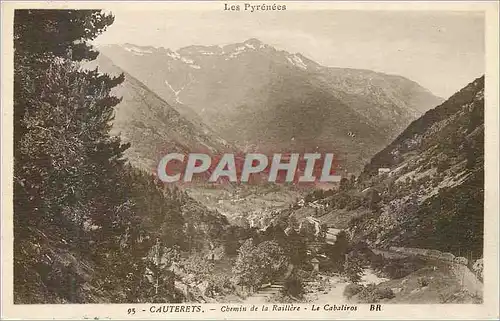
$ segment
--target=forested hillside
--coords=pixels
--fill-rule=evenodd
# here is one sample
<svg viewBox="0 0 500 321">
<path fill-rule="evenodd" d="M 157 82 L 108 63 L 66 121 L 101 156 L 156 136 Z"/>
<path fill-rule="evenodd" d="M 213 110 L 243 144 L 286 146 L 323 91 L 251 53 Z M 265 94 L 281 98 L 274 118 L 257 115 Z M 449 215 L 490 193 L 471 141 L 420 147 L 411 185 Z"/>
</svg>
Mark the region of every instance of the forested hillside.
<svg viewBox="0 0 500 321">
<path fill-rule="evenodd" d="M 88 66 L 99 55 L 88 43 L 113 23 L 113 16 L 94 10 L 17 10 L 15 16 L 14 193 L 14 302 L 27 304 L 46 303 L 202 302 L 231 299 L 238 301 L 288 268 L 290 263 L 307 266 L 308 257 L 304 254 L 306 235 L 267 232 L 248 227 L 230 226 L 226 217 L 196 201 L 183 190 L 159 182 L 152 173 L 133 166 L 124 155 L 132 144 L 145 144 L 143 139 L 131 139 L 124 145 L 121 138 L 112 134 L 115 110 L 121 99 L 113 94 L 120 85 L 121 93 L 130 102 L 128 111 L 143 116 L 153 127 L 158 125 L 152 115 L 166 113 L 163 125 L 171 125 L 165 138 L 177 143 L 202 137 L 183 130 L 199 128 L 182 117 L 133 78 L 124 81 L 126 74 L 111 76 Z M 131 133 L 139 134 L 134 127 Z"/>
<path fill-rule="evenodd" d="M 292 216 L 298 218 L 314 216 L 322 223 L 331 227 L 348 230 L 354 242 L 362 242 L 376 248 L 386 248 L 392 246 L 414 247 L 440 250 L 477 259 L 481 257 L 483 248 L 484 199 L 484 76 L 475 80 L 437 107 L 430 110 L 411 124 L 390 144 L 374 156 L 359 177 L 343 178 L 338 191 L 317 190 L 306 196 L 301 204 L 296 204 L 295 209 L 286 211 L 277 216 Z"/>
<path fill-rule="evenodd" d="M 218 213 L 208 210 L 177 189 L 168 189 L 154 180 L 153 176 L 129 165 L 123 155 L 130 145 L 122 144 L 119 137 L 110 135 L 113 108 L 121 101 L 110 92 L 124 80 L 124 74 L 113 77 L 95 70 L 81 69 L 79 63 L 95 59 L 98 54 L 87 42 L 103 32 L 113 21 L 113 17 L 94 10 L 67 11 L 63 10 L 17 10 L 15 16 L 15 77 L 14 136 L 15 165 L 14 172 L 14 282 L 16 303 L 111 302 L 182 301 L 185 295 L 174 289 L 174 277 L 169 268 L 182 252 L 204 248 L 223 239 L 227 220 Z M 159 292 L 153 289 L 153 283 L 145 276 L 149 273 L 160 282 Z M 161 269 L 152 252 L 164 252 Z"/>
</svg>

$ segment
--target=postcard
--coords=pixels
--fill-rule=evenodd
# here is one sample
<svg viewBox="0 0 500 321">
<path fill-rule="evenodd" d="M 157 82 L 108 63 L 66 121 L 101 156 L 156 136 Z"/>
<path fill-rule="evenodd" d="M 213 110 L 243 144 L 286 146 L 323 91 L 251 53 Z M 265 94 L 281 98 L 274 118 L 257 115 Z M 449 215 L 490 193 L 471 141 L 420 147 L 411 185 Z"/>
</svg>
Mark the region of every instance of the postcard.
<svg viewBox="0 0 500 321">
<path fill-rule="evenodd" d="M 2 3 L 2 319 L 290 319 L 313 320 L 350 319 L 499 319 L 498 125 L 499 11 L 498 2 L 326 1 L 74 1 L 7 1 Z"/>
</svg>

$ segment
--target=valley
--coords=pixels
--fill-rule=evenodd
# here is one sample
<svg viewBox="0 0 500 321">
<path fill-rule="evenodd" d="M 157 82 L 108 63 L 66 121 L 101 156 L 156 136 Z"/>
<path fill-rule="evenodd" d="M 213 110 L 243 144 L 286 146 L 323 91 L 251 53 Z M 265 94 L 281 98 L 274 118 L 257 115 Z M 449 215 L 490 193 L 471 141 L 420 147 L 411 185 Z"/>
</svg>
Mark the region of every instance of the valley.
<svg viewBox="0 0 500 321">
<path fill-rule="evenodd" d="M 235 292 L 221 286 L 218 301 L 227 299 L 232 302 L 303 302 L 334 299 L 340 302 L 420 302 L 435 303 L 452 301 L 477 302 L 481 300 L 477 277 L 470 271 L 473 262 L 481 257 L 481 251 L 469 241 L 459 249 L 470 254 L 470 267 L 444 265 L 395 252 L 387 256 L 388 249 L 395 245 L 435 248 L 456 252 L 458 243 L 449 243 L 443 239 L 429 247 L 429 240 L 440 234 L 439 215 L 432 217 L 420 214 L 430 202 L 437 202 L 446 189 L 460 188 L 472 180 L 481 163 L 481 154 L 475 149 L 470 157 L 463 148 L 452 152 L 450 146 L 438 140 L 449 132 L 461 133 L 452 126 L 465 126 L 468 137 L 454 139 L 479 149 L 475 140 L 481 132 L 481 79 L 477 80 L 442 104 L 417 85 L 403 78 L 365 71 L 323 67 L 301 55 L 279 51 L 255 39 L 240 44 L 208 47 L 198 46 L 183 48 L 176 52 L 160 48 L 143 48 L 130 45 L 101 48 L 105 59 L 113 59 L 120 67 L 138 77 L 183 119 L 196 125 L 194 132 L 202 130 L 213 147 L 208 152 L 215 157 L 227 148 L 240 152 L 296 151 L 317 152 L 329 148 L 344 157 L 339 162 L 340 183 L 302 185 L 295 183 L 209 183 L 180 184 L 180 188 L 204 208 L 226 218 L 228 224 L 218 231 L 240 231 L 233 236 L 253 235 L 254 244 L 247 251 L 265 251 L 258 246 L 264 242 L 277 242 L 278 249 L 296 236 L 304 252 L 295 258 L 294 279 L 304 287 L 294 296 L 292 288 L 285 287 L 279 267 L 268 285 L 256 283 L 257 274 L 248 281 L 237 283 Z M 206 256 L 215 254 L 214 269 L 219 259 L 226 262 L 223 270 L 209 272 L 230 275 L 237 272 L 237 261 L 243 259 L 241 250 L 228 252 L 228 239 L 242 247 L 242 240 L 211 235 L 213 240 L 197 249 Z M 328 253 L 336 246 L 339 233 L 345 233 L 349 245 L 340 252 Z M 147 72 L 149 64 L 157 64 L 169 66 L 152 74 Z M 320 258 L 320 271 L 311 270 L 310 258 Z M 210 301 L 202 281 L 199 298 Z M 330 124 L 327 133 L 320 123 L 324 121 Z M 358 292 L 350 296 L 353 282 Z M 256 65 L 258 59 L 259 69 L 243 67 Z M 432 285 L 421 285 L 422 278 Z M 314 119 L 314 124 L 302 123 Z M 191 296 L 186 288 L 183 295 Z"/>
<path fill-rule="evenodd" d="M 42 12 L 29 10 L 17 12 L 15 63 L 14 266 L 14 303 L 21 304 L 110 303 L 235 303 L 236 310 L 246 303 L 273 303 L 276 309 L 286 309 L 300 303 L 320 303 L 332 311 L 357 303 L 483 303 L 484 151 L 484 76 L 475 79 L 446 100 L 406 77 L 368 70 L 322 65 L 301 53 L 286 51 L 255 38 L 219 45 L 190 45 L 174 50 L 158 46 L 140 46 L 129 43 L 94 46 L 91 41 L 115 21 L 113 16 L 93 10 Z M 315 165 L 304 158 L 319 158 Z M 65 38 L 61 43 L 47 40 Z"/>
<path fill-rule="evenodd" d="M 237 189 L 232 193 L 214 193 L 193 189 L 189 193 L 203 195 L 234 224 L 259 228 L 266 235 L 277 237 L 284 231 L 285 235 L 291 235 L 297 231 L 307 239 L 306 245 L 309 255 L 320 259 L 320 272 L 314 276 L 314 282 L 325 282 L 323 286 L 308 290 L 306 281 L 305 293 L 312 291 L 318 299 L 338 298 L 339 292 L 350 291 L 345 288 L 355 280 L 356 292 L 345 302 L 430 303 L 482 303 L 482 283 L 475 262 L 481 260 L 481 243 L 473 241 L 482 239 L 482 209 L 472 210 L 476 201 L 470 200 L 466 211 L 462 211 L 457 203 L 448 203 L 448 190 L 463 194 L 466 184 L 474 187 L 482 170 L 481 152 L 466 146 L 481 148 L 474 139 L 480 139 L 483 99 L 483 79 L 479 78 L 441 105 L 427 113 L 408 128 L 390 146 L 397 146 L 398 153 L 382 151 L 373 158 L 359 177 L 343 178 L 338 186 L 306 192 L 297 190 L 293 197 L 287 193 L 293 187 L 283 187 L 246 194 Z M 336 245 L 339 231 L 345 231 L 350 241 L 349 254 L 359 267 L 353 276 L 331 276 L 330 258 L 328 244 Z M 441 141 L 442 134 L 451 130 L 468 138 L 455 138 L 460 143 L 451 150 L 447 141 Z M 449 221 L 444 225 L 439 224 L 443 212 L 425 212 L 431 202 L 439 202 L 442 211 L 446 211 Z M 281 294 L 268 290 L 250 300 L 280 300 Z M 469 239 L 456 239 L 447 233 L 449 226 L 453 225 L 468 230 L 455 235 L 462 238 L 469 234 Z M 391 171 L 377 172 L 374 168 L 387 167 Z M 307 302 L 310 295 L 306 294 L 301 300 L 288 302 Z M 425 152 L 415 153 L 421 146 L 425 146 Z M 334 259 L 350 265 L 338 256 Z M 235 216 L 234 213 L 243 211 L 244 215 Z M 268 195 L 276 203 L 269 203 Z M 463 130 L 457 130 L 455 126 L 462 126 Z M 307 279 L 311 277 L 306 273 L 303 277 Z M 285 199 L 279 197 L 288 194 Z"/>
</svg>

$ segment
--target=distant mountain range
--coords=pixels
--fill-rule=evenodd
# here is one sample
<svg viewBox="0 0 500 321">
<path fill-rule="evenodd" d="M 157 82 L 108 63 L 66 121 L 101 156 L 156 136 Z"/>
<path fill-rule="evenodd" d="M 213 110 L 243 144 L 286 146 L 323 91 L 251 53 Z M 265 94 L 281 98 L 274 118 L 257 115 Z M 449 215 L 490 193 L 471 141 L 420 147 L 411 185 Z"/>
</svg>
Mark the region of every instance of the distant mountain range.
<svg viewBox="0 0 500 321">
<path fill-rule="evenodd" d="M 169 105 L 186 120 L 197 124 L 204 129 L 203 136 L 217 135 L 244 151 L 259 151 L 268 153 L 284 151 L 302 152 L 311 151 L 335 152 L 349 171 L 359 170 L 365 162 L 405 128 L 413 120 L 443 101 L 419 85 L 403 77 L 362 70 L 325 67 L 303 56 L 276 49 L 256 39 L 250 39 L 245 42 L 220 46 L 190 46 L 174 51 L 163 48 L 145 47 L 128 44 L 103 46 L 99 49 L 112 63 L 143 84 L 153 93 L 159 96 L 153 100 L 163 99 L 162 105 Z M 121 107 L 135 112 L 141 100 L 137 95 L 134 108 Z M 220 142 L 220 138 L 205 137 L 210 140 Z M 131 115 L 123 115 L 123 120 Z"/>
</svg>

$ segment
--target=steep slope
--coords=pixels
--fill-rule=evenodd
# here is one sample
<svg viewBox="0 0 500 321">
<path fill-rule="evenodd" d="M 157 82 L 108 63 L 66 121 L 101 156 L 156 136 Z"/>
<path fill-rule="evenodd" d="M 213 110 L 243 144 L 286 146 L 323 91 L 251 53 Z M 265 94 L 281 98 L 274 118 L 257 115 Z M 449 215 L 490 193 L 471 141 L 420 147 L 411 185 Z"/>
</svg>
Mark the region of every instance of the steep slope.
<svg viewBox="0 0 500 321">
<path fill-rule="evenodd" d="M 108 46 L 99 49 L 115 63 L 145 84 L 183 114 L 192 114 L 192 109 L 206 123 L 228 140 L 247 150 L 273 151 L 288 150 L 325 150 L 339 153 L 339 158 L 344 159 L 344 167 L 351 169 L 357 169 L 420 114 L 441 101 L 419 85 L 402 77 L 387 75 L 370 71 L 324 67 L 300 54 L 294 54 L 278 50 L 255 39 L 250 39 L 242 43 L 219 46 L 189 46 L 174 52 L 165 48 L 140 47 L 129 44 Z"/>
<path fill-rule="evenodd" d="M 410 124 L 394 141 L 381 151 L 374 156 L 370 162 L 365 168 L 364 173 L 374 175 L 379 167 L 389 167 L 397 165 L 401 163 L 401 155 L 413 151 L 422 150 L 430 147 L 434 145 L 443 147 L 440 151 L 444 149 L 450 149 L 454 150 L 459 147 L 465 142 L 465 138 L 483 137 L 484 118 L 484 75 L 468 85 L 452 96 L 446 101 L 435 108 L 428 111 L 421 117 Z M 464 136 L 464 133 L 473 133 L 472 137 Z M 450 139 L 455 141 L 446 144 Z"/>
<path fill-rule="evenodd" d="M 360 218 L 352 224 L 352 232 L 357 238 L 366 240 L 378 246 L 397 245 L 439 249 L 457 254 L 467 253 L 476 258 L 481 256 L 483 245 L 484 203 L 484 76 L 471 83 L 442 104 L 415 121 L 391 144 L 375 156 L 365 170 L 361 185 L 365 187 L 371 186 L 381 194 L 380 210 Z M 382 167 L 390 168 L 390 173 L 382 175 L 376 175 L 377 169 Z"/>
<path fill-rule="evenodd" d="M 96 259 L 95 250 L 91 250 L 88 235 L 84 236 L 84 231 L 75 232 L 60 224 L 50 224 L 50 227 L 28 227 L 29 236 L 22 240 L 23 256 L 16 258 L 15 264 L 23 269 L 22 282 L 16 282 L 14 302 L 18 304 L 106 303 L 141 302 L 150 302 L 154 281 L 149 279 L 152 272 L 147 270 L 145 265 L 140 267 L 128 261 L 117 261 L 113 263 L 130 268 L 135 278 L 143 280 L 140 287 L 141 293 L 135 292 L 136 296 L 131 299 L 127 294 L 130 290 L 119 275 L 110 275 L 102 261 Z M 230 227 L 225 217 L 217 212 L 208 209 L 177 188 L 165 188 L 155 183 L 148 172 L 128 166 L 124 168 L 124 184 L 130 187 L 128 201 L 138 207 L 138 215 L 133 223 L 141 227 L 143 235 L 134 251 L 127 247 L 127 259 L 138 258 L 144 261 L 154 262 L 155 239 L 159 238 L 165 241 L 165 235 L 177 242 L 166 244 L 178 246 L 184 256 L 197 250 L 202 255 L 208 255 L 213 247 L 222 248 L 227 245 L 227 237 Z M 189 295 L 193 288 L 189 289 L 189 283 L 185 280 L 175 280 L 175 287 L 172 291 L 182 302 L 191 301 Z M 176 266 L 182 265 L 180 258 L 174 261 Z M 99 248 L 112 254 L 112 250 Z M 81 236 L 82 240 L 74 239 Z M 128 237 L 124 232 L 123 237 Z M 189 291 L 185 289 L 187 284 Z"/>
<path fill-rule="evenodd" d="M 197 122 L 194 117 L 189 120 L 142 83 L 132 76 L 125 72 L 125 80 L 121 85 L 114 89 L 113 94 L 123 99 L 115 109 L 115 117 L 113 123 L 112 134 L 119 134 L 124 142 L 132 143 L 130 147 L 125 154 L 132 164 L 147 170 L 155 168 L 160 157 L 169 152 L 186 152 L 199 151 L 213 154 L 233 148 L 229 144 L 201 122 Z M 118 75 L 124 71 L 105 56 L 101 54 L 96 61 L 86 67 L 91 68 L 97 65 L 100 71 L 112 75 Z"/>
<path fill-rule="evenodd" d="M 471 262 L 481 257 L 483 249 L 484 202 L 484 76 L 474 81 L 444 102 L 415 121 L 384 149 L 374 156 L 358 179 L 342 179 L 339 190 L 315 190 L 288 209 L 274 214 L 271 220 L 272 225 L 282 221 L 315 219 L 329 228 L 347 230 L 354 243 L 367 243 L 370 247 L 381 249 L 395 246 L 438 250 L 465 257 Z"/>
<path fill-rule="evenodd" d="M 440 103 L 442 99 L 435 97 L 427 90 L 411 80 L 395 75 L 389 75 L 366 70 L 338 68 L 326 68 L 321 71 L 320 79 L 328 83 L 337 92 L 337 96 L 383 130 L 390 136 L 397 134 L 408 125 L 409 121 L 413 120 Z"/>
</svg>

